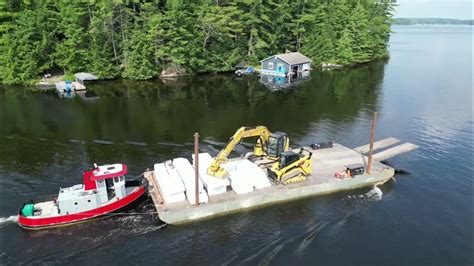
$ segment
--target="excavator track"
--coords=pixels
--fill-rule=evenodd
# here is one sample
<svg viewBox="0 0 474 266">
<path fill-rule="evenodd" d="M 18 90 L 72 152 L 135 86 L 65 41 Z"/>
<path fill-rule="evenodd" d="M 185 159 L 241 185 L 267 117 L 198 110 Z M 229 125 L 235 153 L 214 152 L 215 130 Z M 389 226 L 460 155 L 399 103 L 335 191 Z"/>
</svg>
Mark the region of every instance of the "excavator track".
<svg viewBox="0 0 474 266">
<path fill-rule="evenodd" d="M 305 182 L 307 179 L 307 177 L 301 173 L 298 173 L 300 174 L 294 176 L 288 177 L 283 178 L 282 183 L 286 185 L 288 184 L 292 184 L 296 183 Z"/>
</svg>

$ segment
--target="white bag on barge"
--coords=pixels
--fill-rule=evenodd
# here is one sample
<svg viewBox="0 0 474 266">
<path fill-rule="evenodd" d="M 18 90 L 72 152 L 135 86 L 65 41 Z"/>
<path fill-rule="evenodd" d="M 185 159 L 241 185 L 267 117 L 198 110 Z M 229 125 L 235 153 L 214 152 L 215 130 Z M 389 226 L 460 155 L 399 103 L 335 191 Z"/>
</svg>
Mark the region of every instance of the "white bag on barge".
<svg viewBox="0 0 474 266">
<path fill-rule="evenodd" d="M 238 194 L 243 194 L 251 192 L 255 189 L 260 189 L 271 186 L 270 182 L 264 171 L 259 167 L 253 163 L 246 159 L 240 159 L 231 161 L 225 164 L 224 167 L 227 171 L 231 180 L 231 186 L 234 191 Z"/>
<path fill-rule="evenodd" d="M 173 164 L 179 175 L 184 184 L 186 191 L 186 195 L 188 202 L 192 205 L 196 205 L 195 194 L 195 175 L 194 168 L 188 160 L 184 158 L 177 158 L 173 160 Z M 203 183 L 200 178 L 198 181 L 199 197 L 199 203 L 206 203 L 210 200 L 203 186 Z"/>
<path fill-rule="evenodd" d="M 239 195 L 248 193 L 253 192 L 253 184 L 250 176 L 245 173 L 245 169 L 242 169 L 241 164 L 239 160 L 235 161 L 231 161 L 224 164 L 223 168 L 228 172 L 231 183 L 232 190 Z"/>
<path fill-rule="evenodd" d="M 250 181 L 253 186 L 257 189 L 261 189 L 272 186 L 265 171 L 255 164 L 250 161 L 245 159 L 246 160 L 240 160 L 238 164 L 238 169 L 243 169 L 243 173 L 246 177 L 250 177 Z"/>
<path fill-rule="evenodd" d="M 204 184 L 207 190 L 209 196 L 216 195 L 227 192 L 227 187 L 230 183 L 229 179 L 225 178 L 220 178 L 209 175 L 207 172 L 208 167 L 210 166 L 213 160 L 210 154 L 206 153 L 199 153 L 199 171 L 200 177 Z M 192 155 L 193 161 L 194 166 L 194 154 Z"/>
<path fill-rule="evenodd" d="M 167 203 L 174 203 L 186 200 L 186 197 L 184 193 L 185 188 L 180 176 L 170 161 L 168 161 L 164 163 L 159 163 L 154 165 L 154 172 L 156 180 L 160 187 L 161 191 L 163 195 L 163 200 Z"/>
</svg>

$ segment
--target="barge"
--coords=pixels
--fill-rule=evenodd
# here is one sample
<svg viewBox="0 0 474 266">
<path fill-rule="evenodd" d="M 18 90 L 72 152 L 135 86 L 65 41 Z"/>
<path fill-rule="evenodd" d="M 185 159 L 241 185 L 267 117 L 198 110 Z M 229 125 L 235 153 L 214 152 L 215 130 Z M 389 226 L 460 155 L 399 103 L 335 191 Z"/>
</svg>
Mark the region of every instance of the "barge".
<svg viewBox="0 0 474 266">
<path fill-rule="evenodd" d="M 393 146 L 400 141 L 392 137 L 375 142 L 371 139 L 372 145 L 366 145 L 352 149 L 337 143 L 321 145 L 316 144 L 296 149 L 284 148 L 289 143 L 282 137 L 283 143 L 273 141 L 286 151 L 270 156 L 270 148 L 266 148 L 267 155 L 261 152 L 271 143 L 273 134 L 261 129 L 258 134 L 247 134 L 249 127 L 243 127 L 231 138 L 227 146 L 214 159 L 207 153 L 198 153 L 198 143 L 195 135 L 195 153 L 190 161 L 184 158 L 179 158 L 156 164 L 153 170 L 145 171 L 144 176 L 149 184 L 149 194 L 152 198 L 160 220 L 169 224 L 180 224 L 214 217 L 299 199 L 383 184 L 391 179 L 395 173 L 394 168 L 380 162 L 396 155 L 417 149 L 419 146 L 409 143 Z M 254 137 L 259 136 L 254 152 L 237 158 L 226 159 L 230 152 L 245 137 Z M 278 166 L 286 154 L 296 157 L 287 168 Z M 372 155 L 373 150 L 388 148 L 390 148 Z M 288 174 L 290 178 L 283 179 L 281 173 Z M 303 150 L 310 154 L 303 155 Z M 283 132 L 275 132 L 277 136 Z M 251 127 L 254 132 L 257 127 Z"/>
</svg>

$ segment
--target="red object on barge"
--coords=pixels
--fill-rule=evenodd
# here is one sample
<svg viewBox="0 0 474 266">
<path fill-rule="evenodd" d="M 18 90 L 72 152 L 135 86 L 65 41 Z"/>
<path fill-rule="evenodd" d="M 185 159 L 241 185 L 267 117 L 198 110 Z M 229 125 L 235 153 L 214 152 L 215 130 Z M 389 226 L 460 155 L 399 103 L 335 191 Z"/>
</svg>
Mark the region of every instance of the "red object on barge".
<svg viewBox="0 0 474 266">
<path fill-rule="evenodd" d="M 92 170 L 84 172 L 84 184 L 75 185 L 67 188 L 60 188 L 58 195 L 52 197 L 33 200 L 23 203 L 19 211 L 19 222 L 20 226 L 26 229 L 40 229 L 68 225 L 87 221 L 93 219 L 113 214 L 128 208 L 145 194 L 145 187 L 142 181 L 138 180 L 126 181 L 125 176 L 127 172 L 127 167 L 123 164 L 97 166 Z"/>
</svg>

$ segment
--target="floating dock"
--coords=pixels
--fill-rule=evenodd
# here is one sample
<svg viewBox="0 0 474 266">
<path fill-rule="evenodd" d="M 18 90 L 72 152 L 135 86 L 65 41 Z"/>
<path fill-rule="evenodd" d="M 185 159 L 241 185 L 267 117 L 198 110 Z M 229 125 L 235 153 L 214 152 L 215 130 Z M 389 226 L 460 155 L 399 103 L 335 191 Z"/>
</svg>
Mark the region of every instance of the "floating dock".
<svg viewBox="0 0 474 266">
<path fill-rule="evenodd" d="M 242 211 L 312 196 L 315 196 L 383 184 L 394 176 L 395 169 L 378 161 L 419 148 L 409 142 L 378 153 L 373 154 L 370 173 L 366 173 L 352 177 L 339 178 L 334 176 L 336 172 L 345 172 L 346 166 L 354 164 L 363 164 L 367 169 L 368 157 L 363 155 L 369 151 L 369 144 L 353 149 L 334 143 L 332 148 L 312 150 L 312 174 L 308 176 L 305 182 L 284 185 L 272 181 L 270 186 L 260 189 L 255 189 L 251 192 L 239 195 L 228 187 L 226 192 L 216 195 L 209 195 L 208 202 L 197 205 L 192 205 L 186 200 L 173 203 L 164 202 L 163 190 L 157 181 L 154 170 L 143 173 L 149 184 L 149 193 L 152 198 L 160 219 L 169 224 L 180 224 L 227 214 L 234 212 Z M 396 138 L 387 138 L 373 143 L 373 150 L 389 147 L 399 142 Z M 229 159 L 229 163 L 247 159 L 241 158 Z M 304 148 L 311 150 L 310 146 Z"/>
</svg>

